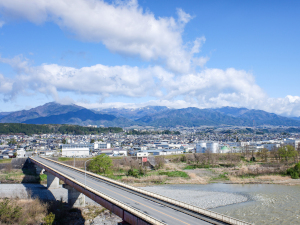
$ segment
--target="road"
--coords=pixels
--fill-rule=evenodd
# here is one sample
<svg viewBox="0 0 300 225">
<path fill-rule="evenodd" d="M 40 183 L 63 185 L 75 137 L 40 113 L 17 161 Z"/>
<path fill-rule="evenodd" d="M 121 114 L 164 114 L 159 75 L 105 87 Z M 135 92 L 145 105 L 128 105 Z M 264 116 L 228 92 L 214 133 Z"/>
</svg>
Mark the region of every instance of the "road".
<svg viewBox="0 0 300 225">
<path fill-rule="evenodd" d="M 188 214 L 181 212 L 182 208 L 177 210 L 170 207 L 170 205 L 164 203 L 159 201 L 154 201 L 143 196 L 139 193 L 135 193 L 134 191 L 125 189 L 125 188 L 115 185 L 110 184 L 96 177 L 92 177 L 87 175 L 86 185 L 126 204 L 155 218 L 167 224 L 174 225 L 180 224 L 191 225 L 195 224 L 199 225 L 214 224 L 225 224 L 220 222 L 213 223 L 207 222 Z M 47 160 L 36 156 L 34 159 L 74 179 L 83 184 L 85 183 L 85 178 L 83 173 Z M 201 215 L 194 215 L 198 217 Z"/>
</svg>

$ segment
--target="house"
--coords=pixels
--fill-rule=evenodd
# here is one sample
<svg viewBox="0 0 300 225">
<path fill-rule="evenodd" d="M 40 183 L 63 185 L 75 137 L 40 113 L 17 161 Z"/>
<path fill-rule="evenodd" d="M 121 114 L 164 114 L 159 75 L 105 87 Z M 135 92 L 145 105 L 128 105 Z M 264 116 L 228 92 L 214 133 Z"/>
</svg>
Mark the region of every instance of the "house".
<svg viewBox="0 0 300 225">
<path fill-rule="evenodd" d="M 138 151 L 140 152 L 136 152 L 136 156 L 139 157 L 148 157 L 149 156 L 149 152 L 147 151 Z"/>
<path fill-rule="evenodd" d="M 24 148 L 21 148 L 17 150 L 16 153 L 16 157 L 19 158 L 24 158 L 26 153 L 26 152 Z"/>
</svg>

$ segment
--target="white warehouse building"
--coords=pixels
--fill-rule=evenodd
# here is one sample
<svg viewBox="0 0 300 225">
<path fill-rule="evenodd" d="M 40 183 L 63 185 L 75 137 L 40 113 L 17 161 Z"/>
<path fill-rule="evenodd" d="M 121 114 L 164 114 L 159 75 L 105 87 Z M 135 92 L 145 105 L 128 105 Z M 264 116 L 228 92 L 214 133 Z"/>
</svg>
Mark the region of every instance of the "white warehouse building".
<svg viewBox="0 0 300 225">
<path fill-rule="evenodd" d="M 106 142 L 95 142 L 94 145 L 94 149 L 110 149 L 111 148 L 111 144 Z"/>
<path fill-rule="evenodd" d="M 77 156 L 88 156 L 90 151 L 91 144 L 63 144 L 62 147 L 62 156 L 68 157 Z"/>
<path fill-rule="evenodd" d="M 218 153 L 219 151 L 219 143 L 215 142 L 199 142 L 198 144 L 197 142 L 196 148 L 196 152 L 199 153 L 205 153 L 206 150 L 208 150 L 212 153 Z"/>
<path fill-rule="evenodd" d="M 196 144 L 196 153 L 204 153 L 206 150 L 206 142 L 200 142 Z"/>
<path fill-rule="evenodd" d="M 210 151 L 212 153 L 218 153 L 219 151 L 219 144 L 216 142 L 208 142 L 210 143 L 206 143 L 206 149 Z"/>
<path fill-rule="evenodd" d="M 297 149 L 300 142 L 300 139 L 289 138 L 285 140 L 284 143 L 286 145 L 290 145 L 294 147 L 296 149 Z"/>
</svg>

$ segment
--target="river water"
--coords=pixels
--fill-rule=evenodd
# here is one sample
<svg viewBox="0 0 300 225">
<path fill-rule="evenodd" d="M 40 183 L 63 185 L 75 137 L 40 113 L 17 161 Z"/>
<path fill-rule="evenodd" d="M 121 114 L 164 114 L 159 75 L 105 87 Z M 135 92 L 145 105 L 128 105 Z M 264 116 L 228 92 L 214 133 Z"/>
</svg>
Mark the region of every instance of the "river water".
<svg viewBox="0 0 300 225">
<path fill-rule="evenodd" d="M 195 205 L 207 204 L 204 202 L 214 198 L 220 199 L 225 198 L 230 202 L 231 198 L 235 198 L 240 199 L 240 204 L 233 201 L 231 205 L 221 206 L 212 208 L 210 207 L 206 207 L 213 211 L 256 224 L 296 225 L 300 224 L 300 186 L 290 186 L 266 184 L 228 184 L 214 183 L 216 184 L 200 185 L 173 185 L 150 187 L 144 188 L 151 191 L 164 194 L 168 189 L 174 199 L 176 199 L 176 194 L 180 194 L 180 198 L 184 198 L 188 199 L 192 197 Z M 206 195 L 205 199 L 200 196 Z M 155 191 L 151 190 L 155 187 Z"/>
</svg>

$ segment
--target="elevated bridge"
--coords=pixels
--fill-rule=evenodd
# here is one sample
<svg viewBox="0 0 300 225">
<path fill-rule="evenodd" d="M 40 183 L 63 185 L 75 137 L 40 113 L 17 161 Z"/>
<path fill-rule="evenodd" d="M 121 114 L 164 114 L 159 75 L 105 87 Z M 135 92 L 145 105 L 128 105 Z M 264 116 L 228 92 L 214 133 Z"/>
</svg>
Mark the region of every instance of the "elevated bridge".
<svg viewBox="0 0 300 225">
<path fill-rule="evenodd" d="M 65 182 L 64 187 L 68 189 L 68 203 L 74 206 L 83 206 L 85 203 L 85 196 L 87 196 L 121 218 L 127 223 L 134 225 L 144 225 L 148 224 L 167 225 L 165 224 L 174 225 L 180 224 L 189 225 L 200 225 L 215 224 L 219 225 L 223 224 L 246 225 L 251 224 L 246 222 L 224 215 L 194 206 L 175 200 L 119 182 L 87 171 L 85 180 L 85 171 L 53 160 L 42 157 L 30 157 L 30 161 L 35 164 L 38 171 L 44 170 L 47 174 L 47 188 L 59 188 L 59 179 Z"/>
</svg>

